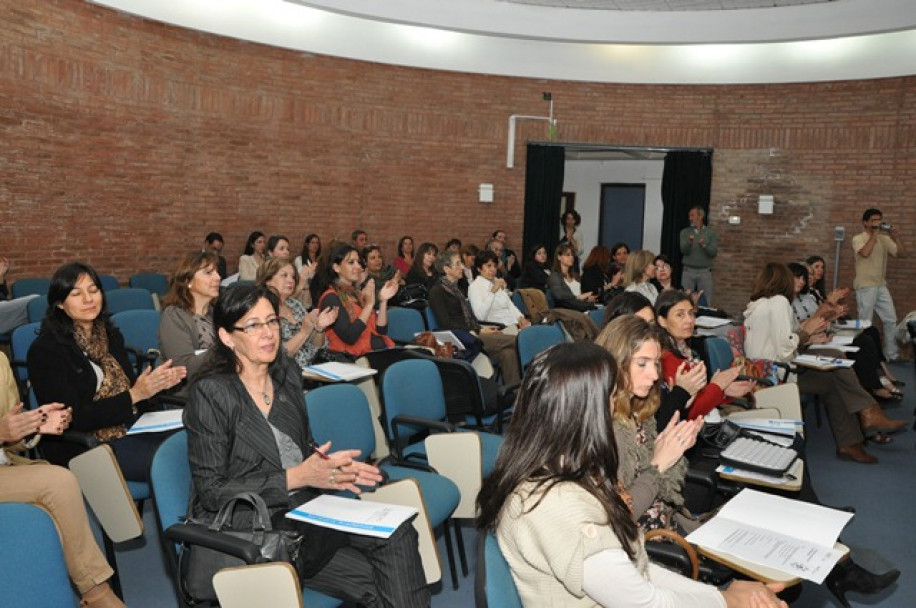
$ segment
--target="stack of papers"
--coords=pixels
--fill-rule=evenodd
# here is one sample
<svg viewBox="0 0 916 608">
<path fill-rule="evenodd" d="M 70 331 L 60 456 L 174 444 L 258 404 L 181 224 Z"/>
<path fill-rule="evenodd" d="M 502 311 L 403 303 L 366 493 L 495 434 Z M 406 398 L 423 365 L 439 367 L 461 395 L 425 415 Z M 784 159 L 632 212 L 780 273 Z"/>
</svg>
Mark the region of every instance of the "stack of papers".
<svg viewBox="0 0 916 608">
<path fill-rule="evenodd" d="M 156 432 L 163 432 L 176 429 L 183 428 L 182 415 L 183 409 L 173 409 L 175 410 L 156 411 L 143 414 L 131 427 L 127 432 L 128 435 Z"/>
<path fill-rule="evenodd" d="M 702 328 L 711 329 L 723 326 L 732 323 L 731 319 L 705 316 L 698 316 L 695 320 L 695 327 Z"/>
<path fill-rule="evenodd" d="M 835 358 L 835 357 L 804 354 L 795 357 L 792 362 L 798 365 L 819 369 L 831 369 L 852 367 L 855 362 L 851 359 Z"/>
<path fill-rule="evenodd" d="M 329 362 L 316 365 L 306 366 L 303 370 L 303 375 L 307 376 L 317 377 L 325 380 L 337 382 L 344 381 L 344 382 L 358 380 L 376 374 L 377 370 L 360 366 L 352 363 Z"/>
<path fill-rule="evenodd" d="M 834 326 L 838 329 L 857 330 L 869 328 L 871 325 L 871 320 L 855 319 L 851 319 L 844 321 L 835 321 Z"/>
<path fill-rule="evenodd" d="M 799 420 L 781 419 L 745 418 L 731 418 L 730 420 L 744 429 L 793 437 L 799 429 L 803 422 Z"/>
<path fill-rule="evenodd" d="M 438 344 L 442 345 L 450 343 L 454 345 L 455 349 L 460 350 L 465 350 L 465 346 L 457 336 L 453 332 L 446 330 L 431 331 L 436 339 Z M 417 332 L 414 337 L 419 336 L 422 332 Z"/>
<path fill-rule="evenodd" d="M 747 489 L 745 489 L 720 509 L 717 515 L 687 537 L 688 542 L 755 564 L 772 568 L 793 576 L 821 583 L 843 554 L 834 547 L 840 532 L 852 517 L 850 513 Z"/>
<path fill-rule="evenodd" d="M 384 503 L 369 502 L 329 495 L 322 495 L 288 512 L 285 517 L 324 527 L 351 533 L 388 539 L 402 523 L 418 513 L 416 508 Z"/>
</svg>

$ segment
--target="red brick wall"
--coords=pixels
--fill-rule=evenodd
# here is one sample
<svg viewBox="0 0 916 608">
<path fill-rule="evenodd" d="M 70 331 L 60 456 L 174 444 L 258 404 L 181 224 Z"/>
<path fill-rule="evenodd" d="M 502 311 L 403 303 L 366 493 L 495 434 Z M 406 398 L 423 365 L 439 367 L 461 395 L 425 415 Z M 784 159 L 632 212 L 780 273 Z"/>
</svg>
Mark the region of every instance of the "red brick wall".
<svg viewBox="0 0 916 608">
<path fill-rule="evenodd" d="M 510 114 L 543 114 L 542 90 L 554 93 L 560 141 L 715 148 L 712 224 L 720 230 L 722 245 L 716 277 L 720 303 L 732 312 L 742 310 L 754 273 L 764 259 L 796 259 L 813 252 L 833 260 L 833 226 L 845 225 L 851 238 L 864 207 L 881 206 L 913 249 L 914 207 L 909 198 L 916 185 L 916 77 L 850 82 L 755 86 L 655 86 L 589 84 L 428 71 L 309 55 L 198 33 L 139 19 L 75 0 L 24 3 L 0 0 L 0 133 L 0 217 L 4 231 L 0 251 L 14 260 L 15 276 L 47 274 L 65 259 L 80 258 L 124 280 L 136 270 L 168 270 L 182 251 L 197 246 L 209 229 L 223 232 L 231 267 L 250 229 L 287 233 L 297 248 L 306 232 L 316 231 L 327 241 L 362 226 L 391 255 L 401 233 L 441 243 L 451 236 L 479 242 L 497 227 L 506 229 L 515 243 L 521 243 L 525 139 L 545 140 L 544 125 L 520 123 L 515 170 L 505 169 L 507 119 Z M 894 262 L 889 273 L 900 313 L 916 308 L 916 280 L 905 262 Z M 776 214 L 756 215 L 756 194 L 776 194 Z M 477 184 L 494 183 L 497 199 L 491 206 L 477 203 Z M 843 247 L 842 281 L 852 282 L 849 237 Z M 741 227 L 728 227 L 723 220 L 732 213 L 742 216 Z"/>
</svg>

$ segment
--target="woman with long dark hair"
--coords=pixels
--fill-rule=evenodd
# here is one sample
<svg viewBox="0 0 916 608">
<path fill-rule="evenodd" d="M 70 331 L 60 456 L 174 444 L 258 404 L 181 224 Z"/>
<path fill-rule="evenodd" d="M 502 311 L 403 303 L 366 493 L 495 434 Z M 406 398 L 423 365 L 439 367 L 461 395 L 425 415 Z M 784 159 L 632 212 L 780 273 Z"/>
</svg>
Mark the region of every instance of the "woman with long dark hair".
<svg viewBox="0 0 916 608">
<path fill-rule="evenodd" d="M 260 265 L 267 257 L 267 240 L 265 234 L 260 231 L 254 231 L 249 234 L 243 254 L 239 259 L 239 280 L 248 281 L 255 281 L 257 270 Z"/>
<path fill-rule="evenodd" d="M 592 249 L 582 265 L 581 291 L 595 294 L 598 302 L 605 303 L 623 290 L 623 270 L 613 262 L 612 255 L 609 249 L 602 245 L 596 245 Z"/>
<path fill-rule="evenodd" d="M 360 356 L 369 351 L 394 347 L 394 343 L 387 335 L 387 315 L 388 301 L 397 293 L 398 285 L 394 280 L 388 280 L 378 292 L 378 308 L 376 312 L 376 294 L 375 281 L 370 278 L 360 290 L 363 268 L 358 251 L 351 245 L 344 244 L 337 247 L 331 254 L 315 279 L 317 291 L 321 294 L 318 303 L 318 309 L 336 308 L 340 311 L 334 324 L 327 329 L 328 345 L 330 350 Z"/>
<path fill-rule="evenodd" d="M 435 261 L 438 254 L 438 248 L 434 243 L 424 242 L 418 248 L 413 260 L 413 262 L 405 279 L 407 285 L 411 285 L 418 284 L 423 286 L 427 293 L 437 281 L 438 275 L 435 269 Z"/>
<path fill-rule="evenodd" d="M 186 376 L 186 367 L 172 365 L 171 359 L 155 369 L 146 368 L 138 377 L 129 359 L 122 335 L 109 320 L 103 288 L 98 275 L 92 267 L 79 262 L 70 262 L 58 268 L 52 277 L 48 295 L 49 306 L 38 336 L 28 352 L 29 377 L 39 403 L 61 402 L 72 409 L 72 429 L 94 434 L 98 440 L 109 443 L 127 480 L 147 481 L 149 462 L 154 451 L 167 435 L 162 433 L 127 435 L 127 430 L 143 412 L 155 406 L 149 401 L 161 391 L 172 388 Z M 52 463 L 64 466 L 86 448 L 73 443 L 50 438 L 42 445 L 43 456 Z"/>
<path fill-rule="evenodd" d="M 648 562 L 644 547 L 618 478 L 618 452 L 614 439 L 612 396 L 619 371 L 612 357 L 600 347 L 587 343 L 556 345 L 536 356 L 525 375 L 513 416 L 493 472 L 484 482 L 476 502 L 479 508 L 477 527 L 495 532 L 525 606 L 603 606 L 619 608 L 676 606 L 689 607 L 786 607 L 773 593 L 782 587 L 738 580 L 724 591 L 692 581 Z"/>
<path fill-rule="evenodd" d="M 394 261 L 394 266 L 404 277 L 409 273 L 414 260 L 414 244 L 411 236 L 402 236 L 399 240 L 397 246 L 398 254 Z"/>
<path fill-rule="evenodd" d="M 555 306 L 559 308 L 565 308 L 582 312 L 593 309 L 598 296 L 594 293 L 584 291 L 579 280 L 580 276 L 575 261 L 575 252 L 571 244 L 561 243 L 556 248 L 552 270 L 548 280 L 548 286 L 553 297 Z"/>
<path fill-rule="evenodd" d="M 429 606 L 429 595 L 417 550 L 417 536 L 410 521 L 404 522 L 389 539 L 380 539 L 290 522 L 285 513 L 327 491 L 347 490 L 359 494 L 362 487 L 374 487 L 382 478 L 377 468 L 356 460 L 359 450 L 330 451 L 330 442 L 317 446 L 310 431 L 298 366 L 281 351 L 278 296 L 263 286 L 233 285 L 216 302 L 213 316 L 217 339 L 210 371 L 194 383 L 184 416 L 194 499 L 188 514 L 200 522 L 212 522 L 221 506 L 239 492 L 256 492 L 264 499 L 275 527 L 296 529 L 306 536 L 295 565 L 304 585 L 356 604 L 392 608 Z M 251 513 L 235 511 L 232 527 L 250 526 Z"/>
<path fill-rule="evenodd" d="M 547 264 L 548 258 L 546 247 L 542 244 L 538 244 L 531 248 L 528 255 L 525 260 L 518 285 L 518 289 L 538 289 L 543 292 L 547 289 L 548 281 L 551 271 Z"/>
</svg>

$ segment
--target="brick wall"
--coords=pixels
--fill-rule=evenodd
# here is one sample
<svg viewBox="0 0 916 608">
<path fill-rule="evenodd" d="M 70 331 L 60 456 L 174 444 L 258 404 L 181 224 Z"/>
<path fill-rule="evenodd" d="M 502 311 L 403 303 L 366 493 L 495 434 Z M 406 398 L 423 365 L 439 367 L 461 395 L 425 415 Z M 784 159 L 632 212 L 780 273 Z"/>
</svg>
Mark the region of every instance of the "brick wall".
<svg viewBox="0 0 916 608">
<path fill-rule="evenodd" d="M 545 140 L 544 124 L 520 123 L 515 170 L 505 169 L 507 117 L 511 114 L 543 114 L 542 90 L 553 92 L 561 141 L 629 145 L 714 147 L 712 225 L 721 231 L 722 245 L 716 280 L 720 303 L 732 312 L 743 308 L 754 273 L 764 259 L 796 259 L 815 252 L 833 262 L 833 226 L 845 225 L 851 238 L 864 207 L 876 205 L 899 226 L 913 249 L 914 207 L 907 196 L 916 189 L 916 77 L 850 82 L 754 86 L 657 86 L 589 84 L 428 71 L 309 55 L 198 33 L 143 20 L 75 0 L 24 3 L 0 0 L 0 133 L 0 218 L 4 230 L 0 252 L 14 259 L 14 277 L 49 273 L 64 260 L 80 258 L 124 280 L 135 271 L 169 269 L 182 251 L 197 246 L 209 229 L 223 232 L 231 267 L 250 229 L 287 233 L 297 248 L 306 232 L 318 232 L 327 241 L 362 226 L 391 255 L 401 233 L 441 243 L 451 236 L 481 242 L 496 226 L 506 229 L 515 243 L 521 243 L 525 139 Z M 889 272 L 900 312 L 916 308 L 916 278 L 898 261 Z M 756 215 L 756 196 L 762 192 L 776 195 L 776 214 Z M 477 203 L 477 184 L 494 183 L 497 199 L 491 206 Z M 841 280 L 851 283 L 849 238 L 843 248 Z M 741 227 L 726 226 L 726 216 L 741 214 Z"/>
</svg>

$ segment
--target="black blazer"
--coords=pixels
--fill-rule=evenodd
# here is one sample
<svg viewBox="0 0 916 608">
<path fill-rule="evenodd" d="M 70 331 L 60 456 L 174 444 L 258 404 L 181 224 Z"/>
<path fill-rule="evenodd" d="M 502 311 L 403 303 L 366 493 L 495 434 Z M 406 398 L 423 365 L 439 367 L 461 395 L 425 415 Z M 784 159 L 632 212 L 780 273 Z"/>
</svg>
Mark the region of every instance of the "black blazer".
<svg viewBox="0 0 916 608">
<path fill-rule="evenodd" d="M 96 394 L 97 377 L 89 359 L 80 349 L 72 338 L 68 339 L 42 330 L 29 350 L 27 360 L 29 375 L 38 403 L 60 402 L 73 408 L 72 429 L 87 432 L 122 424 L 129 426 L 138 418 L 133 413 L 129 391 L 94 402 L 92 397 Z M 54 464 L 66 465 L 69 460 L 84 449 L 73 443 L 56 441 L 51 437 L 47 437 L 50 441 L 42 441 L 42 455 Z M 109 350 L 126 374 L 132 385 L 136 377 L 128 356 L 121 333 L 115 328 L 109 328 Z"/>
<path fill-rule="evenodd" d="M 309 445 L 312 440 L 303 396 L 300 372 L 294 361 L 283 355 L 272 372 L 274 400 L 267 420 L 252 400 L 237 374 L 220 373 L 202 377 L 192 385 L 189 400 L 183 414 L 188 440 L 188 452 L 195 498 L 192 505 L 192 516 L 204 522 L 212 521 L 222 505 L 239 492 L 250 491 L 257 493 L 264 499 L 272 515 L 280 511 L 286 511 L 318 495 L 318 491 L 306 489 L 289 496 L 285 475 L 276 441 L 268 421 L 292 439 L 306 458 L 310 455 Z M 237 513 L 232 525 L 241 526 L 248 523 L 249 513 Z"/>
</svg>

